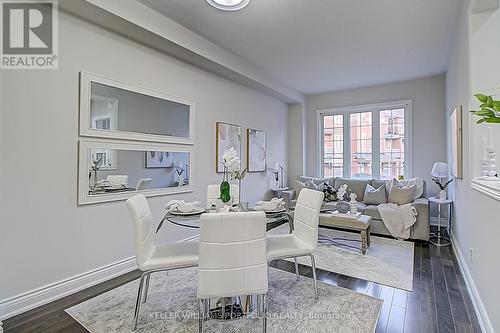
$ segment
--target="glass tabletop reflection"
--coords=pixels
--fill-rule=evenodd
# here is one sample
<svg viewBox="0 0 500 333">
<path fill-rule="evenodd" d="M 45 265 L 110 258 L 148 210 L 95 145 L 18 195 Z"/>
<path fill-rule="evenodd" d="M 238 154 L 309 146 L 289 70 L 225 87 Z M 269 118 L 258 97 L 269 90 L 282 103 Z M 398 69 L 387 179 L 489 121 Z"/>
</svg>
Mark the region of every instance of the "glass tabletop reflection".
<svg viewBox="0 0 500 333">
<path fill-rule="evenodd" d="M 167 221 L 173 224 L 184 227 L 196 229 L 200 227 L 201 214 L 193 215 L 175 215 L 167 212 L 164 216 L 157 228 L 156 233 L 160 230 L 164 222 Z M 276 212 L 266 212 L 267 228 L 268 231 L 283 224 L 288 222 L 289 226 L 290 232 L 293 231 L 293 213 L 287 210 L 288 211 Z M 248 211 L 255 211 L 252 209 L 248 209 Z M 209 209 L 204 212 L 208 213 Z"/>
</svg>

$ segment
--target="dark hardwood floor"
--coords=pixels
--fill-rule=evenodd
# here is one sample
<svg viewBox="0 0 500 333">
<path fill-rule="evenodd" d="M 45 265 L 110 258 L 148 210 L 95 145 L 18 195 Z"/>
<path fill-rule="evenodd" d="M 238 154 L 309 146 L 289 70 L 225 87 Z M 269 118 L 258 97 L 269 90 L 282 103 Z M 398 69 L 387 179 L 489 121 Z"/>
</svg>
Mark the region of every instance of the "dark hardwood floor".
<svg viewBox="0 0 500 333">
<path fill-rule="evenodd" d="M 317 271 L 318 279 L 326 283 L 343 287 L 384 300 L 376 332 L 438 332 L 442 333 L 453 332 L 481 332 L 471 301 L 466 289 L 464 280 L 459 270 L 457 261 L 450 247 L 439 248 L 432 245 L 415 242 L 413 291 L 410 292 L 339 274 L 322 270 Z M 38 333 L 59 332 L 77 333 L 87 331 L 63 311 L 65 309 L 135 279 L 140 276 L 139 271 L 135 271 L 32 310 L 4 321 L 4 333 L 25 332 L 34 332 Z M 280 260 L 272 263 L 273 267 L 287 271 L 294 272 L 294 265 L 287 261 Z M 310 267 L 300 265 L 300 274 L 305 276 L 312 277 L 312 271 Z"/>
</svg>

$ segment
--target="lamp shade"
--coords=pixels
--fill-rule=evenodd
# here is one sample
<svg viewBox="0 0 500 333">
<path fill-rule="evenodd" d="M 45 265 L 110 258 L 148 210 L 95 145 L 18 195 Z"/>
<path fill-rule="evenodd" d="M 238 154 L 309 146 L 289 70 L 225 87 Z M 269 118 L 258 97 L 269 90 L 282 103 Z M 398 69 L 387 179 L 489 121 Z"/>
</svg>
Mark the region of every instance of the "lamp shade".
<svg viewBox="0 0 500 333">
<path fill-rule="evenodd" d="M 433 176 L 439 178 L 448 178 L 450 174 L 448 164 L 444 162 L 435 162 L 432 169 L 431 174 Z"/>
</svg>

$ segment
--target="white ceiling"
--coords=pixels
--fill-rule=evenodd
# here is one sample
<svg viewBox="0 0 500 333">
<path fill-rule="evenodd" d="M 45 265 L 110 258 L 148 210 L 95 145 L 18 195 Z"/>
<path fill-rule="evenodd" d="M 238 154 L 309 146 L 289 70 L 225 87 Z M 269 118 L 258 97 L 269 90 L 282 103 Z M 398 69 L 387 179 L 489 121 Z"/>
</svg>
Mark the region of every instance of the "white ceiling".
<svg viewBox="0 0 500 333">
<path fill-rule="evenodd" d="M 461 0 L 252 0 L 245 9 L 235 12 L 223 12 L 211 7 L 205 0 L 138 0 L 151 8 L 240 57 L 246 59 L 265 70 L 272 76 L 307 94 L 354 88 L 421 77 L 446 72 L 451 37 Z"/>
</svg>

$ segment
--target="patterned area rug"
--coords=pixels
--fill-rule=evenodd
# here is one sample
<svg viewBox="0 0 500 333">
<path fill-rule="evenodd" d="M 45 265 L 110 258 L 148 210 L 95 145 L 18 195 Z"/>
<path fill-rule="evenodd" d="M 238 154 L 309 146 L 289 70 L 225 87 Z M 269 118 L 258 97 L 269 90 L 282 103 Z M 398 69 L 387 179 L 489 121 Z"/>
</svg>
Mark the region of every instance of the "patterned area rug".
<svg viewBox="0 0 500 333">
<path fill-rule="evenodd" d="M 320 240 L 315 255 L 317 268 L 374 282 L 396 288 L 412 291 L 414 250 L 414 246 L 412 242 L 381 237 L 371 236 L 371 244 L 364 256 L 359 249 L 360 243 L 355 241 L 361 240 L 358 233 L 321 228 L 319 230 Z M 288 233 L 288 225 L 283 225 L 270 231 L 271 234 L 279 234 Z M 308 257 L 298 258 L 298 263 L 310 266 L 310 261 Z M 325 238 L 334 239 L 335 243 L 324 241 Z M 338 238 L 348 239 L 347 241 Z"/>
<path fill-rule="evenodd" d="M 374 332 L 380 312 L 382 300 L 357 293 L 347 289 L 318 282 L 319 292 L 319 300 L 315 302 L 312 279 L 303 277 L 297 282 L 294 274 L 270 268 L 268 300 L 269 309 L 268 318 L 268 332 Z M 152 274 L 148 302 L 142 305 L 137 332 L 197 332 L 197 303 L 196 298 L 197 270 L 193 268 L 175 271 Z M 131 332 L 134 304 L 139 280 L 135 280 L 70 308 L 65 311 L 92 333 Z M 225 322 L 210 320 L 205 323 L 206 332 L 262 332 L 262 320 L 251 316 Z"/>
</svg>

